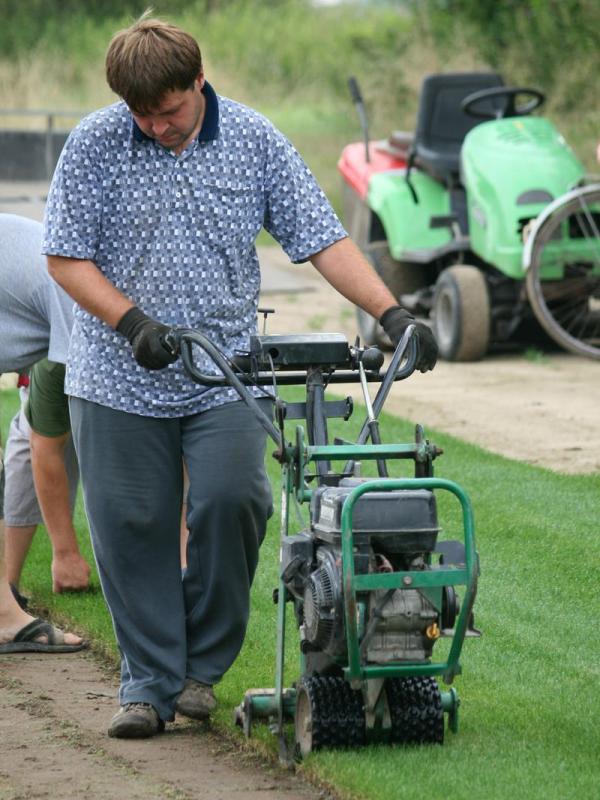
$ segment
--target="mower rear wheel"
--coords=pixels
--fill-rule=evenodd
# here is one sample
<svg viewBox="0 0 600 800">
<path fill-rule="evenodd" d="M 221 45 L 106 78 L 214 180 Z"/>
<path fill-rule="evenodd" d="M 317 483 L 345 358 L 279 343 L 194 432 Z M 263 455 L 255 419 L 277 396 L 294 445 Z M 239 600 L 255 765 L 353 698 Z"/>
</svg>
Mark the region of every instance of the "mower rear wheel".
<svg viewBox="0 0 600 800">
<path fill-rule="evenodd" d="M 364 744 L 366 740 L 366 725 L 361 692 L 352 690 L 348 682 L 341 677 L 324 677 L 303 678 L 296 686 L 295 735 L 295 748 L 298 757 L 303 757 L 316 750 L 326 747 L 356 747 Z"/>
<path fill-rule="evenodd" d="M 435 679 L 414 677 L 405 679 L 395 678 L 387 680 L 385 685 L 392 726 L 392 741 L 401 744 L 444 744 L 444 718 L 440 691 Z"/>
<path fill-rule="evenodd" d="M 577 189 L 549 208 L 531 234 L 531 257 L 526 279 L 527 294 L 536 318 L 552 339 L 569 352 L 600 360 L 600 187 L 596 185 Z"/>
<path fill-rule="evenodd" d="M 362 346 L 373 345 L 383 350 L 387 350 L 391 349 L 391 342 L 385 333 L 382 327 L 376 319 L 358 306 L 356 312 L 357 326 Z"/>
<path fill-rule="evenodd" d="M 379 276 L 400 304 L 402 304 L 401 296 L 411 294 L 427 285 L 427 277 L 423 267 L 415 264 L 399 261 L 393 258 L 386 241 L 378 241 L 368 244 L 364 249 L 364 254 L 372 265 Z M 361 309 L 357 307 L 357 321 L 359 333 L 363 344 L 377 346 L 383 349 L 391 349 L 391 342 L 376 319 Z"/>
<path fill-rule="evenodd" d="M 468 265 L 456 265 L 443 270 L 436 283 L 433 302 L 433 329 L 439 348 L 440 356 L 447 361 L 475 361 L 481 359 L 487 351 L 490 339 L 490 301 L 485 275 L 476 267 Z"/>
</svg>

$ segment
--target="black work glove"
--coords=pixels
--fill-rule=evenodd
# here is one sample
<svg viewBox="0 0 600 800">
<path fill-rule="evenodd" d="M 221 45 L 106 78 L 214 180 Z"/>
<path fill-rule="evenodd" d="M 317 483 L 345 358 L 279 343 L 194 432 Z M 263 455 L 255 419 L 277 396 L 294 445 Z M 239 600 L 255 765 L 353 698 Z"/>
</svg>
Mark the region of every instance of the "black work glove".
<svg viewBox="0 0 600 800">
<path fill-rule="evenodd" d="M 171 328 L 149 317 L 137 307 L 132 307 L 124 315 L 116 326 L 116 330 L 128 339 L 132 347 L 135 359 L 139 365 L 150 370 L 160 370 L 177 360 L 177 355 L 173 353 L 164 346 L 161 339 Z"/>
<path fill-rule="evenodd" d="M 438 345 L 430 328 L 422 322 L 416 322 L 414 317 L 407 311 L 399 306 L 392 306 L 384 312 L 379 322 L 395 346 L 397 346 L 404 333 L 410 324 L 415 324 L 418 343 L 418 353 L 416 369 L 425 372 L 434 368 L 438 355 Z"/>
</svg>

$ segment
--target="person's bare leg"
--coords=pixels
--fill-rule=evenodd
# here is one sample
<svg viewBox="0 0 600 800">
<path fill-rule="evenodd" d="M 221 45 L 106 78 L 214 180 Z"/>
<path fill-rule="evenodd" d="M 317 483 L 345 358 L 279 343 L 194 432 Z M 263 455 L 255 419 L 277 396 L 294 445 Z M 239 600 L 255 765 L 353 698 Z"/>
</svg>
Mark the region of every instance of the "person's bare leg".
<svg viewBox="0 0 600 800">
<path fill-rule="evenodd" d="M 7 580 L 4 557 L 4 521 L 0 519 L 0 643 L 10 642 L 20 630 L 34 620 L 34 617 L 23 611 L 14 598 Z M 81 644 L 81 638 L 71 633 L 65 633 L 65 644 Z M 44 634 L 37 638 L 43 643 L 47 638 Z"/>
<path fill-rule="evenodd" d="M 30 439 L 33 476 L 40 508 L 53 548 L 52 570 L 53 592 L 85 590 L 89 583 L 90 568 L 80 552 L 73 524 L 69 498 L 69 483 L 65 465 L 64 452 L 69 433 L 56 437 L 43 436 L 32 430 Z"/>
<path fill-rule="evenodd" d="M 8 582 L 18 588 L 20 581 L 22 570 L 34 536 L 37 527 L 36 525 L 24 526 L 13 526 L 5 525 L 5 557 L 6 573 Z"/>
</svg>

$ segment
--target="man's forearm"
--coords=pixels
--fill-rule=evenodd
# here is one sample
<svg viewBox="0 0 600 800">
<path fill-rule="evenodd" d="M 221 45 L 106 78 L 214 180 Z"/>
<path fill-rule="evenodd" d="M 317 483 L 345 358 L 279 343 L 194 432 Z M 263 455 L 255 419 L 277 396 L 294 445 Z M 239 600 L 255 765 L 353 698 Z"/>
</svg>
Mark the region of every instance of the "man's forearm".
<svg viewBox="0 0 600 800">
<path fill-rule="evenodd" d="M 345 238 L 318 253 L 310 261 L 326 280 L 342 295 L 377 319 L 391 306 L 397 305 L 397 301 L 351 239 Z"/>
<path fill-rule="evenodd" d="M 51 276 L 80 306 L 93 315 L 99 318 L 114 328 L 128 310 L 134 306 L 133 302 L 122 294 L 100 271 L 93 261 L 85 260 L 79 260 L 55 256 L 48 256 L 48 269 Z"/>
<path fill-rule="evenodd" d="M 42 514 L 52 545 L 53 554 L 51 571 L 53 591 L 58 593 L 70 590 L 85 590 L 89 585 L 90 567 L 80 552 L 72 519 L 69 497 L 69 483 L 64 458 L 64 450 L 68 436 L 50 437 L 43 436 L 31 430 L 31 443 L 32 466 L 37 496 Z"/>
<path fill-rule="evenodd" d="M 69 483 L 64 458 L 64 449 L 69 434 L 57 437 L 46 437 L 32 431 L 30 435 L 32 463 L 36 492 L 43 518 L 55 552 L 59 554 L 66 552 L 78 552 L 78 546 L 72 522 L 69 494 Z"/>
<path fill-rule="evenodd" d="M 82 308 L 106 323 L 128 339 L 132 347 L 133 355 L 138 364 L 144 368 L 153 370 L 162 369 L 177 360 L 177 356 L 163 344 L 163 336 L 169 330 L 168 326 L 151 318 L 135 305 L 135 303 L 124 295 L 103 275 L 94 262 L 87 260 L 78 260 L 55 256 L 48 256 L 48 267 L 50 275 Z"/>
</svg>

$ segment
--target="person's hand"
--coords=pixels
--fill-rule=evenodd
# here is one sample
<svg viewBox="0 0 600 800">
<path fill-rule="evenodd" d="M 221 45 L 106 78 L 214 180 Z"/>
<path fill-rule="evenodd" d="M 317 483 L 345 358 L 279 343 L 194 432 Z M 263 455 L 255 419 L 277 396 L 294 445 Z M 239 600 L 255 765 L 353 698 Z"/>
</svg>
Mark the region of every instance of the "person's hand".
<svg viewBox="0 0 600 800">
<path fill-rule="evenodd" d="M 87 590 L 89 583 L 90 567 L 86 561 L 79 552 L 70 552 L 53 555 L 51 570 L 52 578 L 52 591 L 55 593 L 61 593 L 67 591 L 83 591 Z"/>
<path fill-rule="evenodd" d="M 132 307 L 124 315 L 116 326 L 116 330 L 128 339 L 132 347 L 134 357 L 139 365 L 150 370 L 160 370 L 177 360 L 177 355 L 173 353 L 163 345 L 162 338 L 171 328 L 151 318 L 137 307 Z"/>
<path fill-rule="evenodd" d="M 397 346 L 407 328 L 413 323 L 416 327 L 415 333 L 418 341 L 418 354 L 416 368 L 422 372 L 432 370 L 437 362 L 438 352 L 438 345 L 430 328 L 424 323 L 416 322 L 414 317 L 407 311 L 399 306 L 392 306 L 384 312 L 379 322 L 395 346 Z"/>
</svg>

